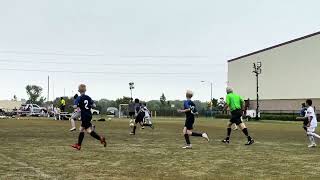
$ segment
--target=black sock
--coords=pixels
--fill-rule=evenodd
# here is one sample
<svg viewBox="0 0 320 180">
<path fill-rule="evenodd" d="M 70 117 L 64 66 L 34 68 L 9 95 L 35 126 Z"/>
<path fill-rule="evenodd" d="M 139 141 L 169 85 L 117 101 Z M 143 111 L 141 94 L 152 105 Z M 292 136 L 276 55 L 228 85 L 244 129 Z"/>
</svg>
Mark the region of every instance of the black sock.
<svg viewBox="0 0 320 180">
<path fill-rule="evenodd" d="M 230 138 L 231 133 L 232 129 L 231 128 L 227 128 L 227 136 L 226 140 L 229 140 Z"/>
<path fill-rule="evenodd" d="M 202 133 L 192 132 L 192 133 L 191 137 L 192 136 L 202 137 Z"/>
<path fill-rule="evenodd" d="M 136 129 L 138 127 L 134 126 L 132 133 L 136 134 L 135 133 Z"/>
<path fill-rule="evenodd" d="M 190 141 L 189 136 L 188 134 L 184 134 L 185 140 L 187 145 L 190 145 Z"/>
<path fill-rule="evenodd" d="M 80 132 L 79 135 L 78 140 L 78 144 L 80 147 L 84 138 L 84 134 L 86 134 L 84 132 Z"/>
<path fill-rule="evenodd" d="M 248 130 L 249 129 L 245 128 L 242 130 L 244 134 L 248 137 L 249 136 L 248 131 Z"/>
<path fill-rule="evenodd" d="M 93 130 L 90 134 L 91 136 L 98 140 L 101 140 L 100 136 L 95 132 Z"/>
</svg>

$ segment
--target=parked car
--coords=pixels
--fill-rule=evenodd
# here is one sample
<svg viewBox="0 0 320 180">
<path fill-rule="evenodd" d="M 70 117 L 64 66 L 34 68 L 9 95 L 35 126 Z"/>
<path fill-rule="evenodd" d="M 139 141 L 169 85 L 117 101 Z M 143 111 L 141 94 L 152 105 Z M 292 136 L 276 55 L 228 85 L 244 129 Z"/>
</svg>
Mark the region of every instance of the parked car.
<svg viewBox="0 0 320 180">
<path fill-rule="evenodd" d="M 100 111 L 95 109 L 91 109 L 91 113 L 94 115 L 99 115 L 100 113 Z"/>
<path fill-rule="evenodd" d="M 18 112 L 20 114 L 38 115 L 43 115 L 47 113 L 47 112 L 46 108 L 42 107 L 38 106 L 40 105 L 34 104 L 22 104 Z"/>
</svg>

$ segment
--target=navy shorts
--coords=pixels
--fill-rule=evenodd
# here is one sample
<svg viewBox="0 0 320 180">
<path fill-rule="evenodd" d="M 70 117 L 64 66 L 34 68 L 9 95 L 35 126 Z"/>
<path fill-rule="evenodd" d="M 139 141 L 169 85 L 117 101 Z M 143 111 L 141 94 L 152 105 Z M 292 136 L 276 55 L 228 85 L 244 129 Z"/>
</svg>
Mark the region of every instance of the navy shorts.
<svg viewBox="0 0 320 180">
<path fill-rule="evenodd" d="M 145 116 L 145 112 L 140 112 L 137 116 L 135 120 L 135 123 L 138 123 L 143 122 Z"/>
<path fill-rule="evenodd" d="M 81 127 L 85 128 L 83 129 L 87 129 L 91 127 L 92 127 L 91 120 L 92 120 L 92 116 L 82 116 L 81 119 L 82 122 Z"/>
<path fill-rule="evenodd" d="M 195 120 L 194 118 L 187 118 L 185 122 L 185 126 L 187 129 L 188 130 L 192 130 L 193 129 L 193 125 Z"/>
</svg>

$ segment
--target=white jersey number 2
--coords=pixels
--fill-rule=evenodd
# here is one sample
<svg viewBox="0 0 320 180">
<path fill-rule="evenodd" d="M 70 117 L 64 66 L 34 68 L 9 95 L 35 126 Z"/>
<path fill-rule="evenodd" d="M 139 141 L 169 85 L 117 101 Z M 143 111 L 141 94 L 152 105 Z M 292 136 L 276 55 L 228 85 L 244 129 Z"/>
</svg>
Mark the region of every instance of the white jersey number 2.
<svg viewBox="0 0 320 180">
<path fill-rule="evenodd" d="M 85 100 L 84 102 L 86 110 L 87 109 L 89 109 L 88 106 L 89 103 L 88 100 Z"/>
</svg>

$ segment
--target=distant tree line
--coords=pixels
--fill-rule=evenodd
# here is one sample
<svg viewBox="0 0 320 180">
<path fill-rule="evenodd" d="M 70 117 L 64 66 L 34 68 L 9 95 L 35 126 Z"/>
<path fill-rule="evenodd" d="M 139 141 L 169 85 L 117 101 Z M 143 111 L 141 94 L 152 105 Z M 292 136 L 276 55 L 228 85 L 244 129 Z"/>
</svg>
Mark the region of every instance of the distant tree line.
<svg viewBox="0 0 320 180">
<path fill-rule="evenodd" d="M 151 100 L 146 102 L 149 110 L 154 111 L 161 113 L 168 114 L 176 112 L 179 109 L 183 108 L 183 100 L 168 100 L 163 92 L 159 99 L 160 100 Z M 52 104 L 56 107 L 60 107 L 60 97 L 58 97 L 54 100 L 49 102 L 45 102 L 46 98 L 42 97 L 42 90 L 41 86 L 31 85 L 26 86 L 26 91 L 29 97 L 28 103 L 32 103 L 37 104 L 41 106 L 48 106 Z M 95 102 L 97 106 L 96 109 L 100 111 L 101 114 L 106 114 L 109 107 L 114 107 L 119 108 L 119 104 L 130 104 L 130 97 L 124 96 L 115 100 L 101 99 Z M 211 104 L 214 109 L 217 105 L 217 99 L 213 99 L 212 104 L 207 102 L 203 102 L 196 100 L 194 102 L 196 105 L 198 111 L 203 113 L 204 112 L 211 110 Z M 73 97 L 64 97 L 66 104 L 66 111 L 71 112 L 73 111 L 73 105 L 74 101 Z"/>
</svg>

